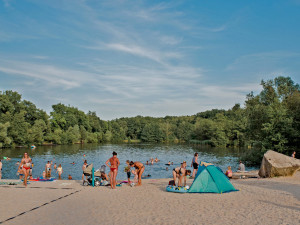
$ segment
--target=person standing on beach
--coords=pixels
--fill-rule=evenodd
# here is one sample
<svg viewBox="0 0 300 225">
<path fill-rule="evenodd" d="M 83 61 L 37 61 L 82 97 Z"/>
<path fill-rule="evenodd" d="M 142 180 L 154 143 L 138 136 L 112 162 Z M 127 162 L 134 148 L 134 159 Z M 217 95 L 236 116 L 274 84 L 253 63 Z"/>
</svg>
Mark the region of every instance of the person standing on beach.
<svg viewBox="0 0 300 225">
<path fill-rule="evenodd" d="M 292 158 L 296 158 L 296 151 L 294 151 L 291 156 Z"/>
<path fill-rule="evenodd" d="M 243 161 L 239 161 L 239 166 L 237 172 L 245 172 L 246 170 L 245 169 L 245 165 L 241 162 Z"/>
<path fill-rule="evenodd" d="M 138 185 L 136 186 L 140 186 L 142 185 L 141 178 L 143 173 L 145 169 L 145 166 L 140 162 L 135 162 L 131 161 L 129 165 L 132 167 L 135 167 L 136 170 L 134 171 L 137 173 L 138 177 Z"/>
<path fill-rule="evenodd" d="M 31 159 L 28 155 L 29 154 L 25 152 L 23 157 L 19 166 L 19 170 L 22 166 L 22 170 L 24 175 L 24 181 L 23 183 L 26 188 L 27 185 L 27 179 L 29 175 L 29 172 L 31 165 L 32 160 Z"/>
<path fill-rule="evenodd" d="M 61 175 L 63 172 L 63 170 L 61 164 L 59 164 L 59 166 L 57 168 L 57 172 L 59 176 L 59 180 L 61 180 Z"/>
<path fill-rule="evenodd" d="M 106 162 L 106 164 L 109 168 L 110 166 L 110 184 L 112 189 L 116 189 L 116 179 L 118 171 L 118 166 L 119 168 L 120 163 L 119 159 L 117 157 L 117 153 L 115 152 L 112 153 L 113 156 L 109 159 Z M 109 162 L 110 164 L 110 165 L 108 164 Z"/>
<path fill-rule="evenodd" d="M 83 172 L 82 176 L 82 180 L 84 180 L 84 171 L 87 167 L 88 165 L 87 160 L 85 160 L 83 165 L 82 168 Z"/>
<path fill-rule="evenodd" d="M 0 160 L 0 181 L 2 177 L 2 164 L 3 166 L 1 159 Z"/>
<path fill-rule="evenodd" d="M 198 153 L 195 153 L 191 164 L 191 167 L 193 167 L 193 171 L 192 175 L 193 179 L 197 173 L 199 164 L 198 161 Z"/>
<path fill-rule="evenodd" d="M 45 165 L 46 177 L 49 178 L 51 177 L 51 172 L 52 160 L 50 164 L 50 161 L 47 161 L 47 164 Z"/>
</svg>

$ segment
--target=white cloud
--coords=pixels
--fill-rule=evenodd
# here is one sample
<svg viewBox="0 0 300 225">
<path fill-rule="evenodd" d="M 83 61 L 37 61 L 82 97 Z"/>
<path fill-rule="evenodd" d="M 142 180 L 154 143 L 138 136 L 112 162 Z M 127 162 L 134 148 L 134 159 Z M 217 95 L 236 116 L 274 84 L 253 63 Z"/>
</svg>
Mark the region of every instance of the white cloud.
<svg viewBox="0 0 300 225">
<path fill-rule="evenodd" d="M 47 82 L 47 85 L 58 87 L 56 86 L 60 86 L 66 89 L 80 87 L 83 83 L 90 82 L 94 82 L 95 80 L 91 74 L 86 73 L 79 71 L 67 69 L 60 68 L 55 66 L 44 64 L 40 64 L 28 62 L 16 61 L 0 60 L 0 71 L 6 74 L 10 74 L 19 76 L 23 76 L 29 78 L 42 81 Z"/>
</svg>

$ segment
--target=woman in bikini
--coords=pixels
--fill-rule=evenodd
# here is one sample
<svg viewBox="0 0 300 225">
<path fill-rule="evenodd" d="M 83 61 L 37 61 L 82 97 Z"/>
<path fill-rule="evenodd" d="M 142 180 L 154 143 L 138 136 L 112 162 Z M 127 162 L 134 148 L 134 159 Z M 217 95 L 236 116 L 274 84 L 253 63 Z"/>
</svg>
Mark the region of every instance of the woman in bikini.
<svg viewBox="0 0 300 225">
<path fill-rule="evenodd" d="M 129 165 L 132 167 L 135 167 L 136 170 L 135 170 L 138 176 L 138 185 L 135 186 L 141 186 L 142 184 L 141 180 L 142 176 L 143 173 L 145 169 L 144 165 L 140 162 L 135 162 L 131 161 Z"/>
<path fill-rule="evenodd" d="M 186 186 L 186 176 L 191 174 L 191 171 L 190 170 L 186 170 L 186 163 L 181 163 L 181 167 L 174 168 L 172 172 L 173 173 L 174 185 L 176 185 L 176 180 L 178 177 L 178 186 L 181 186 L 182 182 L 182 178 L 184 178 L 184 186 Z"/>
<path fill-rule="evenodd" d="M 118 158 L 117 159 L 117 154 L 118 153 L 114 152 L 112 153 L 113 157 L 112 157 L 106 161 L 106 164 L 109 168 L 110 166 L 110 184 L 112 189 L 116 189 L 116 179 L 118 171 L 118 167 L 120 164 L 120 162 Z M 110 165 L 108 164 L 109 162 L 110 164 Z"/>
<path fill-rule="evenodd" d="M 29 175 L 30 167 L 31 169 L 31 164 L 32 160 L 31 159 L 28 155 L 29 154 L 25 152 L 18 169 L 20 169 L 22 166 L 22 171 L 24 175 L 24 183 L 23 181 L 24 186 L 27 186 L 27 179 Z"/>
</svg>

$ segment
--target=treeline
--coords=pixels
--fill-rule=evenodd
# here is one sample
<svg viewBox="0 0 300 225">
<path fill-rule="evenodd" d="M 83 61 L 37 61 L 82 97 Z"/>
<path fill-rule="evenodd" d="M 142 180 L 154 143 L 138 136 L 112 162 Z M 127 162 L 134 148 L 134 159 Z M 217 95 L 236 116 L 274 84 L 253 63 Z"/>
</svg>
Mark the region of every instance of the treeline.
<svg viewBox="0 0 300 225">
<path fill-rule="evenodd" d="M 290 77 L 278 77 L 273 80 L 263 81 L 261 83 L 263 89 L 260 94 L 255 96 L 251 93 L 247 95 L 244 107 L 237 104 L 228 110 L 215 109 L 189 116 L 167 116 L 163 118 L 158 118 L 138 116 L 131 118 L 122 118 L 109 121 L 101 120 L 94 111 L 86 113 L 74 107 L 64 105 L 60 103 L 52 106 L 52 111 L 49 116 L 45 111 L 37 108 L 33 103 L 22 99 L 19 93 L 11 91 L 0 92 L 0 147 L 22 146 L 26 145 L 88 143 L 119 142 L 125 141 L 130 142 L 136 141 L 147 142 L 186 142 L 228 147 L 242 147 L 247 146 L 251 149 L 247 158 L 253 161 L 258 160 L 267 149 L 273 149 L 286 154 L 299 147 L 300 139 L 300 92 L 299 85 L 294 83 Z"/>
</svg>

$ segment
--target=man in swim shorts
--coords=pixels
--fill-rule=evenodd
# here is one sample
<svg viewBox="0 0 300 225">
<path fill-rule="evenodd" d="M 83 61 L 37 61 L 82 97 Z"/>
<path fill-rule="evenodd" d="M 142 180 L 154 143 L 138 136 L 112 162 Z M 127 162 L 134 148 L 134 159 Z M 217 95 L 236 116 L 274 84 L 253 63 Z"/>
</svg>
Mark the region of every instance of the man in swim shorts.
<svg viewBox="0 0 300 225">
<path fill-rule="evenodd" d="M 109 168 L 110 166 L 110 184 L 112 189 L 116 189 L 116 179 L 118 171 L 118 167 L 120 164 L 120 162 L 118 158 L 117 159 L 117 154 L 118 153 L 114 152 L 112 153 L 113 157 L 112 157 L 106 161 L 106 164 Z M 109 162 L 110 164 L 110 165 L 108 164 Z"/>
</svg>

